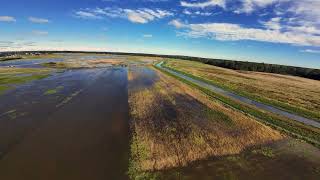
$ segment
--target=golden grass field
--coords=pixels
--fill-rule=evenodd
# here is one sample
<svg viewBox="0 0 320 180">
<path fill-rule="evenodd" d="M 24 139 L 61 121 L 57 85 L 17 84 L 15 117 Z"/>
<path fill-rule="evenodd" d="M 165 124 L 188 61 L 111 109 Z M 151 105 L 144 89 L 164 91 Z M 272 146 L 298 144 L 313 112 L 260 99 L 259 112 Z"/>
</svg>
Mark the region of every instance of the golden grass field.
<svg viewBox="0 0 320 180">
<path fill-rule="evenodd" d="M 316 119 L 320 120 L 320 81 L 303 78 L 299 77 L 275 74 L 258 72 L 243 71 L 239 71 L 222 68 L 197 62 L 182 60 L 167 60 L 167 66 L 213 82 L 213 83 L 231 90 L 241 95 L 274 105 L 285 109 L 292 112 Z"/>
<path fill-rule="evenodd" d="M 132 174 L 139 172 L 158 170 L 184 166 L 193 161 L 210 157 L 237 154 L 249 147 L 275 142 L 284 138 L 280 133 L 274 130 L 239 112 L 228 108 L 217 102 L 208 99 L 205 95 L 173 78 L 163 74 L 155 70 L 158 76 L 157 82 L 150 86 L 143 86 L 137 90 L 137 79 L 142 78 L 133 71 L 129 71 L 128 77 L 129 81 L 129 100 L 131 119 L 131 129 L 133 134 L 131 146 L 131 163 L 129 171 Z"/>
</svg>

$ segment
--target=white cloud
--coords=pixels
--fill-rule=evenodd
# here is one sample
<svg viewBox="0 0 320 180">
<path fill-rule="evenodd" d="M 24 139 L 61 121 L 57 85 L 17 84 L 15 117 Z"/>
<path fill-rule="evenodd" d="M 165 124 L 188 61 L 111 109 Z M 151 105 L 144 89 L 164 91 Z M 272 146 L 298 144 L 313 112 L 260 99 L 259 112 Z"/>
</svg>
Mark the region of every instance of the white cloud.
<svg viewBox="0 0 320 180">
<path fill-rule="evenodd" d="M 86 19 L 101 19 L 101 17 L 96 15 L 96 14 L 90 12 L 82 11 L 76 11 L 74 16 L 79 18 Z"/>
<path fill-rule="evenodd" d="M 45 23 L 49 23 L 49 20 L 48 19 L 40 18 L 33 17 L 29 17 L 28 20 L 33 23 L 37 23 L 41 24 Z"/>
<path fill-rule="evenodd" d="M 188 27 L 186 25 L 179 20 L 175 19 L 171 21 L 167 24 L 174 26 L 174 27 L 179 29 L 184 27 Z"/>
<path fill-rule="evenodd" d="M 308 49 L 304 49 L 306 50 L 302 50 L 299 52 L 308 53 L 320 54 L 320 50 Z"/>
<path fill-rule="evenodd" d="M 153 18 L 150 19 L 150 18 L 148 19 L 133 11 L 129 11 L 131 12 L 127 12 L 129 22 L 130 21 L 136 23 L 140 23 L 144 24 L 142 23 L 147 23 L 148 21 L 149 20 L 153 20 Z"/>
<path fill-rule="evenodd" d="M 144 34 L 143 37 L 146 38 L 152 38 L 154 36 L 151 34 Z"/>
<path fill-rule="evenodd" d="M 188 15 L 191 15 L 192 17 L 195 16 L 210 16 L 214 14 L 211 12 L 207 12 L 197 11 L 193 11 L 186 9 L 181 13 Z"/>
<path fill-rule="evenodd" d="M 262 23 L 267 29 L 274 30 L 280 30 L 282 28 L 280 23 L 281 19 L 280 17 L 274 17 L 276 18 L 271 18 L 270 20 L 266 22 L 262 22 Z"/>
<path fill-rule="evenodd" d="M 236 13 L 252 13 L 252 12 L 257 10 L 268 6 L 281 1 L 288 1 L 286 0 L 240 0 L 242 4 L 241 7 L 234 11 Z"/>
<path fill-rule="evenodd" d="M 204 2 L 190 2 L 182 1 L 181 0 L 180 5 L 184 7 L 195 8 L 204 8 L 212 6 L 219 6 L 223 8 L 225 8 L 226 2 L 226 0 L 208 0 Z"/>
<path fill-rule="evenodd" d="M 293 32 L 281 32 L 277 30 L 252 28 L 242 27 L 241 25 L 228 23 L 214 23 L 192 24 L 184 24 L 178 20 L 170 21 L 170 24 L 178 28 L 183 28 L 183 31 L 178 32 L 181 34 L 188 37 L 197 38 L 201 37 L 223 41 L 232 41 L 247 40 L 267 42 L 277 43 L 281 43 L 297 45 L 308 46 L 320 46 L 320 37 L 318 36 L 311 35 Z"/>
<path fill-rule="evenodd" d="M 0 22 L 14 22 L 17 20 L 13 17 L 9 16 L 0 16 Z"/>
<path fill-rule="evenodd" d="M 277 21 L 277 18 L 273 18 L 269 21 L 264 23 L 263 24 L 274 29 L 276 28 L 284 32 L 290 32 L 294 33 L 299 34 L 313 35 L 319 37 L 320 33 L 320 0 L 301 0 L 297 1 L 289 0 L 281 0 L 275 10 L 275 14 L 282 20 Z"/>
<path fill-rule="evenodd" d="M 81 15 L 86 17 L 90 17 L 92 19 L 102 18 L 104 17 L 119 18 L 123 18 L 128 20 L 134 23 L 138 23 L 142 24 L 147 23 L 151 21 L 153 21 L 157 19 L 161 19 L 166 17 L 173 16 L 173 13 L 170 12 L 165 10 L 157 9 L 142 8 L 138 9 L 133 9 L 113 8 L 97 8 L 93 9 L 87 9 L 79 11 L 78 12 L 81 12 Z M 76 16 L 80 14 L 78 13 L 78 14 Z"/>
</svg>

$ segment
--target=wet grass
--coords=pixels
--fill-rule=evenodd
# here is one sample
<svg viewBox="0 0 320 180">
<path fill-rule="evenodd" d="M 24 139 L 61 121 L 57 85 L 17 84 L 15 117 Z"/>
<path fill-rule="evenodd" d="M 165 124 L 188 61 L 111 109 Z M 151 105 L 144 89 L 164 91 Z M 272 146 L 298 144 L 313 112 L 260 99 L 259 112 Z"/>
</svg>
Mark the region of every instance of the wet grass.
<svg viewBox="0 0 320 180">
<path fill-rule="evenodd" d="M 5 85 L 0 85 L 0 95 L 5 92 L 5 91 L 9 89 L 9 87 Z"/>
<path fill-rule="evenodd" d="M 130 74 L 130 77 L 135 77 L 135 81 L 129 82 L 129 103 L 130 107 L 132 140 L 131 141 L 131 155 L 129 169 L 128 173 L 132 179 L 158 179 L 160 176 L 159 171 L 176 167 L 182 167 L 200 159 L 204 159 L 214 156 L 221 156 L 229 154 L 238 154 L 244 149 L 253 145 L 265 143 L 284 138 L 279 133 L 234 110 L 226 108 L 218 102 L 209 99 L 199 91 L 183 84 L 175 79 L 160 72 L 155 70 L 158 74 L 159 78 L 154 84 L 137 89 L 139 76 Z"/>
<path fill-rule="evenodd" d="M 49 62 L 47 63 L 43 63 L 42 66 L 50 68 L 55 68 L 62 69 L 71 68 L 72 66 L 64 62 Z"/>
<path fill-rule="evenodd" d="M 320 120 L 320 112 L 318 111 L 320 107 L 320 97 L 317 89 L 319 89 L 320 85 L 319 81 L 312 80 L 296 77 L 263 73 L 251 72 L 237 71 L 215 67 L 196 62 L 177 60 L 167 61 L 166 66 L 174 69 L 177 71 L 191 75 L 195 78 L 228 90 L 245 97 L 280 108 L 289 112 L 317 120 Z"/>
<path fill-rule="evenodd" d="M 34 59 L 32 60 L 41 59 L 49 59 L 62 58 L 63 56 L 64 55 L 56 54 L 43 54 L 39 55 L 24 55 L 20 57 L 23 59 Z"/>
<path fill-rule="evenodd" d="M 272 148 L 268 147 L 264 147 L 260 149 L 256 149 L 251 152 L 255 154 L 260 154 L 270 158 L 274 157 L 275 155 Z"/>
<path fill-rule="evenodd" d="M 202 160 L 192 163 L 185 167 L 175 168 L 156 172 L 158 179 L 227 179 L 225 180 L 234 179 L 316 179 L 320 176 L 319 165 L 319 150 L 313 149 L 313 147 L 306 147 L 303 143 L 292 140 L 286 140 L 270 145 L 266 145 L 249 148 L 238 154 L 234 155 L 229 155 L 217 157 L 213 157 L 208 159 Z M 308 157 L 299 156 L 299 153 L 303 148 Z M 291 147 L 290 143 L 295 143 L 295 145 Z"/>
<path fill-rule="evenodd" d="M 5 92 L 7 90 L 15 87 L 15 86 L 36 80 L 42 79 L 48 77 L 52 70 L 48 69 L 44 69 L 26 68 L 0 68 L 0 94 Z"/>
<path fill-rule="evenodd" d="M 53 89 L 50 89 L 45 92 L 44 95 L 52 95 L 57 93 L 63 89 L 65 87 L 61 86 L 59 86 Z"/>
<path fill-rule="evenodd" d="M 58 108 L 68 103 L 69 102 L 83 91 L 81 88 L 80 90 L 73 92 L 70 96 L 66 97 L 63 101 L 56 105 L 57 109 Z"/>
<path fill-rule="evenodd" d="M 320 147 L 320 130 L 316 128 L 311 127 L 298 122 L 293 121 L 267 112 L 262 111 L 256 108 L 242 103 L 219 94 L 213 92 L 207 89 L 197 85 L 184 79 L 171 74 L 165 71 L 162 71 L 165 73 L 180 80 L 181 81 L 191 86 L 200 90 L 209 96 L 210 98 L 219 100 L 229 106 L 254 117 L 261 122 L 275 129 L 283 132 L 295 138 L 301 139 L 318 147 Z M 196 78 L 196 77 L 187 73 L 182 72 L 183 74 L 188 76 L 192 78 Z M 176 70 L 171 68 L 171 70 Z M 176 71 L 179 72 L 181 71 Z"/>
</svg>

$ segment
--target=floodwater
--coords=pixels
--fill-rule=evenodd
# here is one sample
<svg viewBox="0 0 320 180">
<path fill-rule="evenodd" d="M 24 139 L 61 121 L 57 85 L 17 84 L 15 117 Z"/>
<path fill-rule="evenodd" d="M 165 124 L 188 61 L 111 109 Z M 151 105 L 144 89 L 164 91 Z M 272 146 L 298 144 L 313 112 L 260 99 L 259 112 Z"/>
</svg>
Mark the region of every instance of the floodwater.
<svg viewBox="0 0 320 180">
<path fill-rule="evenodd" d="M 157 63 L 157 67 L 161 68 L 170 73 L 178 76 L 184 79 L 196 84 L 200 86 L 211 90 L 215 92 L 226 96 L 244 103 L 266 111 L 274 113 L 285 117 L 314 127 L 320 128 L 320 123 L 314 120 L 310 119 L 294 114 L 290 113 L 274 107 L 261 103 L 233 93 L 225 90 L 217 86 L 195 79 L 192 78 L 177 72 L 173 71 L 162 66 L 163 62 Z"/>
<path fill-rule="evenodd" d="M 0 179 L 7 180 L 57 180 L 67 180 L 74 179 L 81 180 L 96 179 L 129 179 L 126 174 L 129 160 L 129 120 L 127 68 L 118 67 L 70 70 L 52 74 L 50 77 L 22 85 L 0 96 Z M 49 89 L 57 89 L 55 94 L 45 94 Z M 35 62 L 30 60 L 30 64 Z"/>
<path fill-rule="evenodd" d="M 129 164 L 130 142 L 128 93 L 128 85 L 131 89 L 138 90 L 142 87 L 152 86 L 159 78 L 153 70 L 143 67 L 128 67 L 109 67 L 66 70 L 53 73 L 47 78 L 30 82 L 8 91 L 0 96 L 0 180 L 85 180 L 128 179 L 127 173 Z M 83 61 L 102 57 L 96 56 L 71 55 L 67 54 L 61 59 L 21 60 L 1 62 L 0 66 L 41 67 L 38 63 L 60 61 L 77 58 Z M 187 173 L 189 170 L 198 169 L 197 165 L 190 168 L 178 170 L 187 175 L 191 173 L 190 177 L 208 177 L 197 175 L 220 169 L 219 163 L 213 167 L 199 171 Z M 128 70 L 134 74 L 128 84 Z M 210 173 L 208 179 L 215 176 Z M 114 56 L 104 56 L 110 58 Z"/>
<path fill-rule="evenodd" d="M 0 63 L 0 67 L 15 67 L 34 68 L 39 68 L 44 67 L 40 65 L 44 63 L 55 62 L 60 62 L 68 60 L 77 60 L 84 61 L 88 60 L 105 59 L 103 58 L 109 59 L 118 58 L 122 56 L 106 55 L 92 55 L 72 54 L 60 54 L 61 56 L 61 58 L 54 58 L 34 59 L 21 59 L 6 61 L 4 61 Z"/>
</svg>

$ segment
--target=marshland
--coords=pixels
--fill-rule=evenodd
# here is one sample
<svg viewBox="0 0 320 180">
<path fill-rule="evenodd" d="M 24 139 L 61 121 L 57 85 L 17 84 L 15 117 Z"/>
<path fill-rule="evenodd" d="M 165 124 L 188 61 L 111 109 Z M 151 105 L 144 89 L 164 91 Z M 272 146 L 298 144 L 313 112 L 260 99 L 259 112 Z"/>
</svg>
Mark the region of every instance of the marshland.
<svg viewBox="0 0 320 180">
<path fill-rule="evenodd" d="M 319 123 L 320 101 L 320 81 L 286 75 L 267 73 L 232 70 L 192 61 L 144 55 L 77 53 L 55 53 L 33 57 L 28 57 L 0 62 L 0 179 L 24 179 L 28 180 L 43 179 L 79 179 L 242 179 L 317 179 L 320 175 L 320 129 L 271 112 L 254 107 L 220 94 L 205 87 L 202 87 L 165 70 L 166 68 L 206 83 L 215 85 L 225 90 Z M 160 69 L 156 64 L 166 62 Z"/>
</svg>

